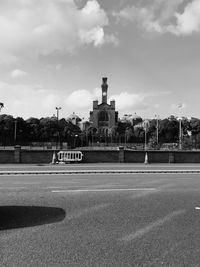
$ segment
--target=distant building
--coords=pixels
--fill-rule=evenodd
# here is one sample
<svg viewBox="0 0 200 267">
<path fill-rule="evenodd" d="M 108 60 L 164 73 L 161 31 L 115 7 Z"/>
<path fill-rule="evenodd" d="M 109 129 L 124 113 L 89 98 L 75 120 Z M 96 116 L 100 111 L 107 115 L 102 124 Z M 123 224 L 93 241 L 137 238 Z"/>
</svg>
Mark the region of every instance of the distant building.
<svg viewBox="0 0 200 267">
<path fill-rule="evenodd" d="M 72 113 L 74 114 L 69 115 L 66 120 L 67 121 L 68 121 L 75 125 L 78 125 L 81 120 L 79 116 L 75 114 L 75 112 Z"/>
<path fill-rule="evenodd" d="M 95 131 L 100 134 L 110 134 L 114 132 L 117 126 L 118 118 L 118 112 L 115 111 L 115 102 L 114 100 L 110 101 L 110 104 L 107 103 L 107 93 L 108 89 L 107 78 L 105 77 L 103 78 L 102 79 L 102 86 L 101 84 L 102 92 L 102 103 L 98 104 L 98 100 L 93 101 L 93 111 L 90 112 L 90 127 Z"/>
<path fill-rule="evenodd" d="M 122 123 L 128 123 L 132 125 L 132 126 L 136 126 L 135 125 L 140 123 L 141 121 L 142 123 L 142 118 L 135 113 L 133 114 L 135 115 L 129 114 L 124 114 L 121 120 Z"/>
<path fill-rule="evenodd" d="M 81 131 L 87 131 L 87 130 L 90 126 L 90 125 L 89 121 L 83 118 L 82 119 L 79 123 L 79 125 L 78 125 Z"/>
</svg>

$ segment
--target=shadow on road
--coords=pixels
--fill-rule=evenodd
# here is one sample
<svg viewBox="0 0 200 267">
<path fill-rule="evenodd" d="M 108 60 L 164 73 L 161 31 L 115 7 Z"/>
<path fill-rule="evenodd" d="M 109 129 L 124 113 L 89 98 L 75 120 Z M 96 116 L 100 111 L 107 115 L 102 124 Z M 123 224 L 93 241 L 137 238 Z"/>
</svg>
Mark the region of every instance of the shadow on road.
<svg viewBox="0 0 200 267">
<path fill-rule="evenodd" d="M 58 222 L 64 219 L 66 214 L 64 210 L 60 208 L 49 207 L 31 206 L 0 206 L 0 230 L 4 230 L 16 228 L 27 227 L 53 223 Z"/>
</svg>

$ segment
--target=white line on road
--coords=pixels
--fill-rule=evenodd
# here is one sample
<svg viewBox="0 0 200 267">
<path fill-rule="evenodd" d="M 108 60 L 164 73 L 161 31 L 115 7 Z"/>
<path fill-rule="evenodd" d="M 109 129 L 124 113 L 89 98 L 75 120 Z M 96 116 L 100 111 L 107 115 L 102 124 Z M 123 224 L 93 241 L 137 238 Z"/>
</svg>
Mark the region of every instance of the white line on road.
<svg viewBox="0 0 200 267">
<path fill-rule="evenodd" d="M 42 183 L 39 182 L 16 182 L 10 181 L 10 184 L 7 180 L 6 183 L 0 183 L 0 186 L 5 185 L 37 185 Z"/>
<path fill-rule="evenodd" d="M 185 213 L 185 210 L 176 210 L 178 211 L 173 211 L 173 212 L 165 216 L 165 217 L 158 220 L 152 223 L 141 229 L 137 230 L 137 231 L 126 236 L 122 238 L 121 237 L 121 241 L 128 242 L 132 241 L 138 238 L 140 238 L 154 229 L 154 228 L 162 226 L 164 223 L 168 222 L 173 218 L 182 214 Z"/>
<path fill-rule="evenodd" d="M 14 187 L 10 186 L 11 187 L 0 187 L 0 190 L 7 190 L 20 189 L 24 189 L 27 187 L 22 187 L 18 186 Z"/>
<path fill-rule="evenodd" d="M 45 189 L 63 189 L 63 186 L 47 186 L 49 187 L 45 187 Z"/>
<path fill-rule="evenodd" d="M 79 219 L 79 218 L 84 216 L 90 213 L 91 213 L 101 210 L 99 209 L 103 209 L 108 207 L 112 204 L 106 203 L 102 204 L 99 204 L 98 206 L 98 204 L 94 206 L 85 208 L 81 210 L 73 212 L 73 213 L 67 215 L 65 219 L 65 221 L 69 221 L 75 219 Z"/>
<path fill-rule="evenodd" d="M 107 192 L 128 191 L 147 191 L 145 190 L 152 191 L 157 189 L 155 188 L 134 188 L 130 189 L 124 188 L 125 189 L 121 188 L 117 188 L 113 189 L 83 189 L 61 190 L 53 190 L 50 192 L 55 193 L 73 193 L 90 192 Z"/>
</svg>

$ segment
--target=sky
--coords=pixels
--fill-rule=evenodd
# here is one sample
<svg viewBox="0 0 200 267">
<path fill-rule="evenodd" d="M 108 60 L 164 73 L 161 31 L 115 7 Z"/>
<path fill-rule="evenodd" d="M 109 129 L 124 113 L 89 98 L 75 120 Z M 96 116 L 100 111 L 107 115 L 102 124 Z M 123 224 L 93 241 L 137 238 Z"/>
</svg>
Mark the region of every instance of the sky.
<svg viewBox="0 0 200 267">
<path fill-rule="evenodd" d="M 179 116 L 196 117 L 200 118 L 199 98 L 200 76 L 200 0 L 73 0 L 0 0 L 0 102 L 3 102 L 5 107 L 1 110 L 1 114 L 8 114 L 26 119 L 32 117 L 50 117 L 57 113 L 55 107 L 61 107 L 59 117 L 66 118 L 74 112 L 81 118 L 89 119 L 89 113 L 92 109 L 92 101 L 98 99 L 101 103 L 101 89 L 102 77 L 108 77 L 108 100 L 116 99 L 116 109 L 121 117 L 125 114 L 136 114 L 146 118 L 152 118 L 156 115 L 162 118 L 172 115 Z"/>
</svg>

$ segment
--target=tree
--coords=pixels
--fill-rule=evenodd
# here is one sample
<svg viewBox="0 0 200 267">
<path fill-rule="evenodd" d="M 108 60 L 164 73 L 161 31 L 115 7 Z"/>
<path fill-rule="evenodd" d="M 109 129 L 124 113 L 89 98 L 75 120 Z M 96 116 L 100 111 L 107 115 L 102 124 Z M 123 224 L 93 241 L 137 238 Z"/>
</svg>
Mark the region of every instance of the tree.
<svg viewBox="0 0 200 267">
<path fill-rule="evenodd" d="M 0 112 L 1 110 L 4 106 L 4 105 L 1 101 L 0 104 Z"/>
<path fill-rule="evenodd" d="M 178 142 L 179 137 L 179 123 L 176 118 L 172 118 L 168 119 L 160 120 L 159 125 L 159 130 L 160 128 L 159 135 L 159 139 L 161 143 L 174 143 Z"/>
</svg>

